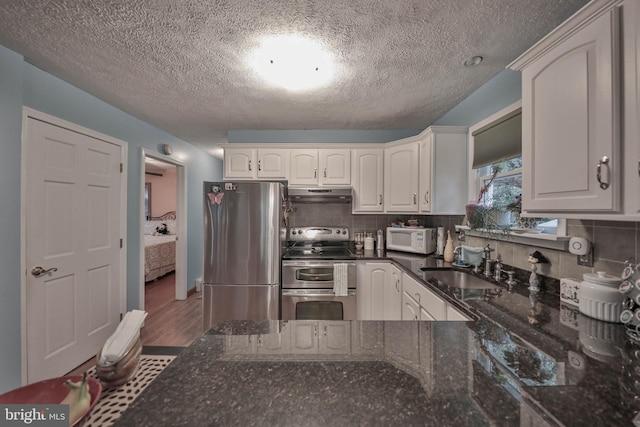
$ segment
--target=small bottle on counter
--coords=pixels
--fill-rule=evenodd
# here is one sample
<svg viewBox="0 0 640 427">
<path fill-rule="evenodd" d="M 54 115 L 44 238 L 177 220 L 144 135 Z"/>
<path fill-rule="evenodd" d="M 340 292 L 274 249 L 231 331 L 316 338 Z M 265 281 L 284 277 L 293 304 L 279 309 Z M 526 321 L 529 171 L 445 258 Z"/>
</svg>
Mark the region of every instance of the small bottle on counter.
<svg viewBox="0 0 640 427">
<path fill-rule="evenodd" d="M 364 249 L 367 250 L 373 250 L 374 248 L 374 239 L 372 235 L 372 233 L 368 232 L 364 240 Z"/>
<path fill-rule="evenodd" d="M 453 243 L 450 233 L 450 230 L 447 230 L 447 238 L 446 243 L 444 249 L 444 261 L 447 262 L 453 262 L 455 258 L 454 252 Z"/>
<path fill-rule="evenodd" d="M 378 230 L 377 231 L 377 240 L 376 244 L 377 248 L 378 251 L 382 251 L 384 248 L 384 238 L 383 231 L 384 230 L 380 229 Z"/>
</svg>

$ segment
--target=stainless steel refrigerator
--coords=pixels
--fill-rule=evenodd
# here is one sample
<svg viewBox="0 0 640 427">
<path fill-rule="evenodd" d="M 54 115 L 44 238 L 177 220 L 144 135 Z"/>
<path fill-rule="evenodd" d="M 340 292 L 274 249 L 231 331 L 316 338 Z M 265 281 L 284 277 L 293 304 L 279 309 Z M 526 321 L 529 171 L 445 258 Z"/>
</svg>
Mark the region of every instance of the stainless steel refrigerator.
<svg viewBox="0 0 640 427">
<path fill-rule="evenodd" d="M 283 219 L 283 203 L 286 199 L 286 186 L 280 182 L 237 181 L 233 182 L 204 182 L 204 262 L 203 291 L 203 317 L 205 330 L 217 322 L 227 320 L 274 320 L 280 317 L 280 265 L 282 252 L 286 245 L 286 229 Z"/>
</svg>

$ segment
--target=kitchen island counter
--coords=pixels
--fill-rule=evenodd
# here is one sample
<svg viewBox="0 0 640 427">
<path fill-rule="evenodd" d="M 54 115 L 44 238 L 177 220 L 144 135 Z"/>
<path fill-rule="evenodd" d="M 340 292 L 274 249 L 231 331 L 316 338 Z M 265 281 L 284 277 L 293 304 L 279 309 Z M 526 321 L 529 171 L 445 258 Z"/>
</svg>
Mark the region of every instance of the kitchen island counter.
<svg viewBox="0 0 640 427">
<path fill-rule="evenodd" d="M 452 268 L 430 257 L 415 257 L 386 253 L 366 258 L 392 261 L 447 299 L 474 315 L 475 321 L 461 322 L 369 321 L 233 321 L 218 323 L 183 351 L 131 405 L 115 425 L 436 425 L 441 426 L 524 425 L 630 425 L 640 407 L 638 400 L 640 377 L 640 346 L 627 339 L 623 326 L 592 319 L 579 313 L 576 307 L 560 304 L 557 295 L 527 292 L 526 282 L 497 290 L 461 290 L 429 279 L 431 269 Z"/>
<path fill-rule="evenodd" d="M 116 424 L 124 426 L 161 425 L 423 425 L 466 426 L 497 425 L 590 425 L 597 420 L 602 425 L 629 425 L 638 408 L 629 389 L 637 377 L 633 368 L 635 360 L 613 355 L 580 353 L 579 341 L 568 347 L 560 340 L 538 339 L 535 345 L 486 319 L 473 322 L 294 321 L 246 322 L 226 322 L 218 324 L 181 353 L 131 405 Z M 591 336 L 587 339 L 605 349 L 612 346 L 612 336 L 605 338 Z M 621 343 L 627 354 L 634 349 Z"/>
</svg>

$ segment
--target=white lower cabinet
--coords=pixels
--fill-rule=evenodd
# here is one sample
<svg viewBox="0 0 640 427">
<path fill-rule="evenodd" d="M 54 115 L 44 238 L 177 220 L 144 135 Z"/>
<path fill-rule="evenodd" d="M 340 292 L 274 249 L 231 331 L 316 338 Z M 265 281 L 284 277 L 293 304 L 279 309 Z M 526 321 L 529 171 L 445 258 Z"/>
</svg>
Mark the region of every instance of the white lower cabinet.
<svg viewBox="0 0 640 427">
<path fill-rule="evenodd" d="M 446 320 L 446 302 L 436 295 L 415 279 L 406 273 L 403 273 L 403 287 L 404 297 L 403 302 L 407 303 L 407 298 L 411 298 L 417 303 L 418 307 L 417 311 L 418 319 L 413 320 Z M 413 319 L 406 319 L 403 317 L 403 320 L 411 320 Z M 405 313 L 403 310 L 403 316 Z"/>
<path fill-rule="evenodd" d="M 401 320 L 402 318 L 403 303 L 402 296 L 403 289 L 402 278 L 402 270 L 391 263 L 387 274 L 387 278 L 384 297 L 385 302 L 384 305 L 384 320 Z"/>
<path fill-rule="evenodd" d="M 405 292 L 403 292 L 402 318 L 402 320 L 421 320 L 421 308 L 419 304 L 410 296 Z M 431 318 L 427 320 L 432 320 Z"/>
<path fill-rule="evenodd" d="M 372 262 L 362 261 L 357 263 L 357 320 L 434 320 L 467 321 L 471 319 L 432 291 L 425 285 L 402 270 L 391 262 L 387 261 Z"/>
<path fill-rule="evenodd" d="M 403 285 L 403 305 L 402 320 L 421 320 L 452 321 L 467 321 L 471 320 L 470 318 L 430 290 L 424 285 L 406 273 L 403 273 L 402 283 Z"/>
<path fill-rule="evenodd" d="M 415 373 L 419 372 L 420 366 L 419 326 L 420 322 L 385 322 L 385 353 L 386 359 L 396 365 Z"/>
<path fill-rule="evenodd" d="M 468 321 L 472 320 L 472 319 L 449 304 L 447 304 L 446 315 L 448 321 Z"/>
<path fill-rule="evenodd" d="M 336 321 L 297 321 L 292 325 L 291 332 L 291 354 L 349 354 L 351 351 L 351 337 L 350 322 Z"/>
<path fill-rule="evenodd" d="M 357 278 L 358 276 L 357 293 L 357 320 L 401 320 L 402 302 L 402 275 L 401 270 L 390 262 L 362 262 L 358 264 Z"/>
<path fill-rule="evenodd" d="M 352 326 L 352 336 L 351 340 L 352 344 L 352 354 L 358 356 L 373 356 L 377 361 L 377 357 L 383 353 L 384 349 L 384 324 L 381 322 L 351 322 Z"/>
<path fill-rule="evenodd" d="M 290 333 L 286 324 L 281 331 L 266 334 L 246 335 L 229 336 L 225 337 L 224 353 L 231 355 L 249 355 L 272 354 L 288 354 L 291 349 Z"/>
</svg>

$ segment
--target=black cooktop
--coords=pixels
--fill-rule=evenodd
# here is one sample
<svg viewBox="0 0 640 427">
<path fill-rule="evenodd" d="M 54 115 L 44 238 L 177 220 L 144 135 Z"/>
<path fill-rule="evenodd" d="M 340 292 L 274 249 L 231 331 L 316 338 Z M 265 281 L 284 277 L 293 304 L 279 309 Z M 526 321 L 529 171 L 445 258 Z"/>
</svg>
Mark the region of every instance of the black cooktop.
<svg viewBox="0 0 640 427">
<path fill-rule="evenodd" d="M 282 259 L 286 260 L 301 259 L 322 259 L 329 260 L 333 259 L 338 260 L 355 259 L 355 254 L 348 242 L 328 242 L 317 241 L 313 242 L 291 242 L 284 253 Z"/>
</svg>

